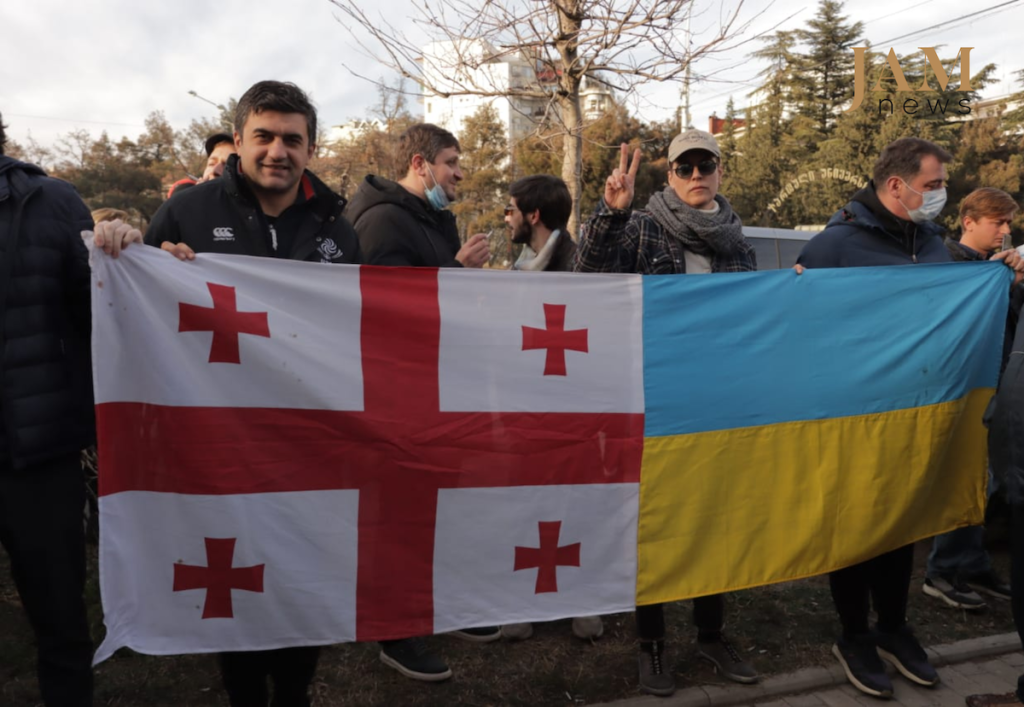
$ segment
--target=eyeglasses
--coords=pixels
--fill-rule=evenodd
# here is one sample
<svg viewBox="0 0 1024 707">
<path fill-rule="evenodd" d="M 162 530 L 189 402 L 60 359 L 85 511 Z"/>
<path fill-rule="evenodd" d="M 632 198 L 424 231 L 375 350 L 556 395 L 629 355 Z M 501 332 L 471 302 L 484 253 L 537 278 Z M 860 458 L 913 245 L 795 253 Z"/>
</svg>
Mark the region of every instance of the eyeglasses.
<svg viewBox="0 0 1024 707">
<path fill-rule="evenodd" d="M 694 167 L 696 168 L 701 176 L 709 176 L 715 172 L 718 168 L 718 163 L 712 159 L 707 159 L 696 164 L 684 163 L 677 166 L 672 170 L 680 179 L 689 179 L 692 175 Z"/>
<path fill-rule="evenodd" d="M 507 216 L 511 215 L 514 211 L 518 211 L 517 207 L 511 205 L 507 205 L 504 209 L 504 215 Z"/>
</svg>

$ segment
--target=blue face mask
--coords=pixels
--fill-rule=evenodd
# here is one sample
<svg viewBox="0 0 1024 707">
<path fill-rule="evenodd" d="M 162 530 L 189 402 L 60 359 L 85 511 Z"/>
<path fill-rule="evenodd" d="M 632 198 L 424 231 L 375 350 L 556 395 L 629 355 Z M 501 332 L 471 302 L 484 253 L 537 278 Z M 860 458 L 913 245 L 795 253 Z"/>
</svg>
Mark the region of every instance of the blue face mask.
<svg viewBox="0 0 1024 707">
<path fill-rule="evenodd" d="M 441 211 L 448 208 L 450 201 L 446 194 L 436 180 L 430 167 L 428 165 L 428 171 L 434 183 L 434 187 L 427 188 L 424 181 L 425 195 L 429 204 L 434 210 Z"/>
</svg>

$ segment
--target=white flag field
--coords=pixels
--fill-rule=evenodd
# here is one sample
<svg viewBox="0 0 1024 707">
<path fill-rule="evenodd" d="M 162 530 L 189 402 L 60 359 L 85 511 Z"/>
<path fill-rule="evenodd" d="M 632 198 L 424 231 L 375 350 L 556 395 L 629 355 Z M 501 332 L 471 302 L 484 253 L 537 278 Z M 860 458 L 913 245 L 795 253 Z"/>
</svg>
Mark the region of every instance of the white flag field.
<svg viewBox="0 0 1024 707">
<path fill-rule="evenodd" d="M 638 503 L 644 408 L 641 278 L 344 266 L 206 254 L 184 263 L 155 248 L 132 246 L 116 260 L 93 253 L 93 348 L 100 459 L 100 580 L 107 635 L 95 658 L 101 662 L 122 646 L 150 654 L 233 651 L 410 637 L 469 627 L 630 611 L 636 599 Z"/>
</svg>

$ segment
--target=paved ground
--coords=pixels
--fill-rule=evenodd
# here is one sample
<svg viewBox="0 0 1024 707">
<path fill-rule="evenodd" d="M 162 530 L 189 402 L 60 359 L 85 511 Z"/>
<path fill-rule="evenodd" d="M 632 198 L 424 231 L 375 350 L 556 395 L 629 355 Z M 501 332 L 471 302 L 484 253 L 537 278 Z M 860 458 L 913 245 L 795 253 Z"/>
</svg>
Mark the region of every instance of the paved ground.
<svg viewBox="0 0 1024 707">
<path fill-rule="evenodd" d="M 946 666 L 938 669 L 943 682 L 936 688 L 931 689 L 915 687 L 900 677 L 893 678 L 895 693 L 893 701 L 884 702 L 860 693 L 850 685 L 834 688 L 818 692 L 795 695 L 754 703 L 760 707 L 856 707 L 894 705 L 913 707 L 964 707 L 966 695 L 993 692 L 1001 693 L 1008 692 L 1015 688 L 1018 676 L 1024 671 L 1024 654 L 1016 652 L 992 659 Z"/>
<path fill-rule="evenodd" d="M 966 695 L 990 692 L 1005 693 L 1015 688 L 1018 676 L 1024 672 L 1024 655 L 1020 651 L 1020 639 L 1015 632 L 926 648 L 932 663 L 938 668 L 942 681 L 938 687 L 930 689 L 913 685 L 900 676 L 892 674 L 895 691 L 894 700 L 884 701 L 864 695 L 848 684 L 842 668 L 834 661 L 828 666 L 806 668 L 789 674 L 772 676 L 753 686 L 726 685 L 705 685 L 686 688 L 667 698 L 640 696 L 606 704 L 602 707 L 736 707 L 743 705 L 766 707 L 964 707 Z"/>
</svg>

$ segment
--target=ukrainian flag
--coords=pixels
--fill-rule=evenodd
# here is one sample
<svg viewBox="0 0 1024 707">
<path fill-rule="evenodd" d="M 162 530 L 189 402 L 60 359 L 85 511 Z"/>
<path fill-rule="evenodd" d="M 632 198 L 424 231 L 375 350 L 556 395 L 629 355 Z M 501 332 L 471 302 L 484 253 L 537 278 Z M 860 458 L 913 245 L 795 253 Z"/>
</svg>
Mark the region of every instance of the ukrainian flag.
<svg viewBox="0 0 1024 707">
<path fill-rule="evenodd" d="M 928 265 L 742 274 L 717 277 L 643 277 L 645 428 L 638 538 L 637 604 L 663 602 L 811 576 L 847 566 L 918 540 L 983 520 L 986 478 L 985 432 L 981 417 L 997 381 L 1008 298 L 1009 272 L 1001 263 Z"/>
</svg>

